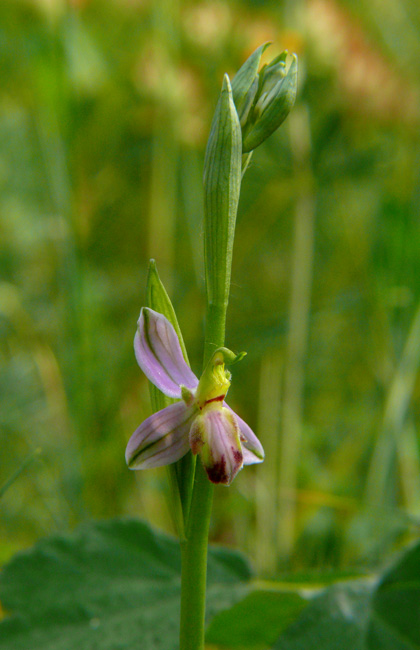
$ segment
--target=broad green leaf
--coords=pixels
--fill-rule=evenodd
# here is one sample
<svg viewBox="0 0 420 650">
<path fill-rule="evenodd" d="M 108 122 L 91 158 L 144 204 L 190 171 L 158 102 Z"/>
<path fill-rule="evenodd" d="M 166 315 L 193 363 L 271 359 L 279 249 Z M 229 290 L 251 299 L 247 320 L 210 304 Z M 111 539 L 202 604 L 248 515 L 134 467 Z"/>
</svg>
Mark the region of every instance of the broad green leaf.
<svg viewBox="0 0 420 650">
<path fill-rule="evenodd" d="M 317 648 L 324 650 L 362 650 L 363 637 L 372 589 L 372 585 L 364 581 L 349 581 L 349 583 L 342 583 L 331 586 L 314 600 L 302 613 L 300 617 L 288 628 L 272 648 L 278 650 L 311 650 Z"/>
<path fill-rule="evenodd" d="M 179 545 L 174 539 L 152 530 L 148 525 L 139 521 L 127 519 L 90 523 L 70 535 L 59 535 L 39 541 L 31 550 L 19 554 L 6 566 L 0 575 L 0 602 L 7 615 L 0 624 L 0 650 L 175 650 L 178 646 L 178 629 L 180 586 L 180 558 Z M 212 615 L 229 606 L 245 593 L 250 575 L 248 566 L 241 556 L 228 550 L 210 549 L 209 560 L 208 613 Z"/>
<path fill-rule="evenodd" d="M 383 576 L 378 579 L 369 581 L 351 580 L 331 587 L 303 612 L 301 616 L 285 633 L 274 646 L 275 650 L 302 650 L 317 647 L 327 650 L 420 650 L 420 543 L 407 550 Z"/>
<path fill-rule="evenodd" d="M 261 650 L 266 648 L 277 640 L 280 633 L 290 625 L 298 616 L 307 604 L 307 600 L 297 592 L 282 590 L 255 590 L 246 596 L 244 600 L 237 603 L 230 609 L 222 612 L 215 617 L 211 623 L 206 638 L 209 643 L 216 644 L 221 647 L 240 648 L 251 650 Z"/>
<path fill-rule="evenodd" d="M 277 594 L 273 587 L 269 590 L 257 590 L 247 595 L 228 610 L 218 614 L 209 626 L 207 640 L 221 648 L 240 648 L 251 650 L 312 650 L 316 649 L 329 650 L 420 650 L 420 543 L 404 552 L 390 568 L 380 575 L 363 578 L 354 578 L 320 587 L 322 576 L 317 577 L 318 586 L 314 583 L 311 589 L 306 588 L 311 584 L 296 584 L 295 591 L 290 585 L 286 591 L 279 584 Z"/>
<path fill-rule="evenodd" d="M 369 621 L 366 647 L 370 650 L 375 648 L 399 650 L 411 650 L 420 648 L 420 544 L 417 544 L 404 554 L 394 567 L 385 574 L 373 596 L 371 606 L 372 614 Z"/>
</svg>

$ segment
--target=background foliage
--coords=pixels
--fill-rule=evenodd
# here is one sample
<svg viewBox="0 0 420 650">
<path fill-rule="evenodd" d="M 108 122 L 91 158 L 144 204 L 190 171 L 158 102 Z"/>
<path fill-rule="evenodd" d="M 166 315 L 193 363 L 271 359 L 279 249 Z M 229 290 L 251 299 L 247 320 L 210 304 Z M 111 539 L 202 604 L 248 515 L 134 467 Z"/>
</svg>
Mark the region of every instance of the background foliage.
<svg viewBox="0 0 420 650">
<path fill-rule="evenodd" d="M 251 556 L 260 576 L 286 569 L 362 567 L 376 564 L 391 548 L 418 534 L 420 507 L 419 393 L 420 321 L 420 181 L 419 132 L 420 110 L 420 8 L 414 0 L 382 0 L 380 10 L 367 0 L 312 0 L 289 2 L 138 0 L 7 0 L 0 5 L 0 58 L 3 64 L 0 109 L 0 486 L 19 473 L 1 494 L 0 560 L 49 532 L 66 531 L 88 518 L 138 514 L 170 531 L 173 525 L 165 502 L 166 478 L 163 469 L 133 474 L 125 468 L 124 447 L 133 430 L 150 412 L 147 383 L 135 362 L 131 346 L 137 317 L 143 301 L 148 258 L 153 256 L 176 309 L 194 370 L 201 367 L 203 321 L 202 218 L 201 176 L 204 147 L 224 71 L 233 73 L 257 45 L 270 39 L 269 58 L 286 48 L 300 55 L 300 87 L 297 108 L 279 132 L 257 151 L 244 180 L 238 222 L 226 345 L 235 350 L 248 350 L 247 360 L 236 368 L 229 402 L 256 430 L 268 452 L 265 465 L 243 471 L 230 490 L 218 489 L 211 538 L 240 547 Z"/>
<path fill-rule="evenodd" d="M 87 523 L 71 534 L 57 534 L 38 541 L 31 550 L 17 554 L 0 574 L 0 598 L 9 615 L 0 622 L 0 648 L 10 650 L 97 650 L 129 650 L 140 645 L 146 650 L 177 650 L 178 644 L 180 577 L 180 551 L 178 541 L 154 530 L 144 522 L 126 518 Z M 387 570 L 334 582 L 339 576 L 330 576 L 330 580 L 300 576 L 292 581 L 255 583 L 246 560 L 235 551 L 210 546 L 208 559 L 207 618 L 209 622 L 206 637 L 208 649 L 289 650 L 312 648 L 315 642 L 327 650 L 374 650 L 379 647 L 391 650 L 418 650 L 420 646 L 420 545 L 416 544 L 400 554 Z"/>
</svg>

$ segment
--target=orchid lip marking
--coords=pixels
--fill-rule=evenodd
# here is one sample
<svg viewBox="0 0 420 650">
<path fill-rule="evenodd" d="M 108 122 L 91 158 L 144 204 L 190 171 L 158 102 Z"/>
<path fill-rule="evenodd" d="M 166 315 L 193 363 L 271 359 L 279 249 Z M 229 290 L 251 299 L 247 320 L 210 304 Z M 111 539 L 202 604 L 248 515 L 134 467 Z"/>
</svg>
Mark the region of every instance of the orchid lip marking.
<svg viewBox="0 0 420 650">
<path fill-rule="evenodd" d="M 224 394 L 210 399 L 206 401 L 205 402 L 203 406 L 199 406 L 201 411 L 204 407 L 213 402 L 223 402 L 224 399 L 226 395 Z"/>
</svg>

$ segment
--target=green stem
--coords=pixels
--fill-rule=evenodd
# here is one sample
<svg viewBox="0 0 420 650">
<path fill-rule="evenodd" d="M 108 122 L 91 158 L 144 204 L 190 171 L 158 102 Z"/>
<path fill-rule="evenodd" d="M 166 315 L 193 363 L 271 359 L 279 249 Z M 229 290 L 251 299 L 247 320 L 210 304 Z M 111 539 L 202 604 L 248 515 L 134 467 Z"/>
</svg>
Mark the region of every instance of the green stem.
<svg viewBox="0 0 420 650">
<path fill-rule="evenodd" d="M 181 543 L 182 568 L 181 581 L 180 650 L 204 650 L 204 641 L 206 592 L 207 560 L 208 536 L 211 515 L 213 496 L 213 485 L 209 480 L 201 462 L 197 461 L 187 531 L 187 539 Z M 227 305 L 219 305 L 209 304 L 207 308 L 204 367 L 214 350 L 224 345 L 226 314 Z"/>
<path fill-rule="evenodd" d="M 204 355 L 204 363 L 203 368 L 205 368 L 208 361 L 216 349 L 220 347 L 223 347 L 225 338 L 225 329 L 227 305 L 223 304 L 220 305 L 211 303 L 207 305 L 206 324 L 206 331 Z"/>
<path fill-rule="evenodd" d="M 236 214 L 239 197 L 242 150 L 240 125 L 232 97 L 229 79 L 225 76 L 221 95 L 213 123 L 206 154 L 204 181 L 205 205 L 205 257 L 207 308 L 206 313 L 206 329 L 204 355 L 204 368 L 216 348 L 224 346 L 226 316 L 231 274 L 232 252 Z M 187 538 L 181 545 L 182 567 L 180 646 L 181 650 L 204 650 L 208 534 L 212 509 L 213 488 L 199 459 L 196 465 L 189 516 L 187 524 Z"/>
<path fill-rule="evenodd" d="M 180 642 L 180 650 L 204 650 L 204 637 L 206 589 L 208 533 L 210 523 L 213 495 L 213 485 L 209 480 L 202 466 L 201 462 L 197 462 L 186 543 L 181 544 L 182 564 Z"/>
</svg>

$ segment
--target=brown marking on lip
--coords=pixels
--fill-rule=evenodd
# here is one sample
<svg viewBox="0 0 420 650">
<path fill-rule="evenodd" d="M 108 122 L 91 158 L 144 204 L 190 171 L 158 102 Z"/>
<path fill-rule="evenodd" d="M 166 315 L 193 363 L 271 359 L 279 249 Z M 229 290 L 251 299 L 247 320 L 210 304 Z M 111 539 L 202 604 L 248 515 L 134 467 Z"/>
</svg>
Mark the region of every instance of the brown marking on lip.
<svg viewBox="0 0 420 650">
<path fill-rule="evenodd" d="M 206 405 L 213 402 L 218 402 L 218 401 L 222 402 L 224 400 L 225 396 L 226 395 L 223 395 L 216 397 L 206 401 L 205 404 Z"/>
<path fill-rule="evenodd" d="M 210 481 L 216 484 L 229 484 L 229 477 L 226 471 L 226 462 L 225 457 L 226 456 L 222 455 L 219 461 L 211 467 L 206 467 L 207 474 Z"/>
<path fill-rule="evenodd" d="M 232 448 L 233 454 L 233 456 L 237 464 L 241 464 L 243 461 L 243 455 L 241 451 L 236 449 Z"/>
</svg>

